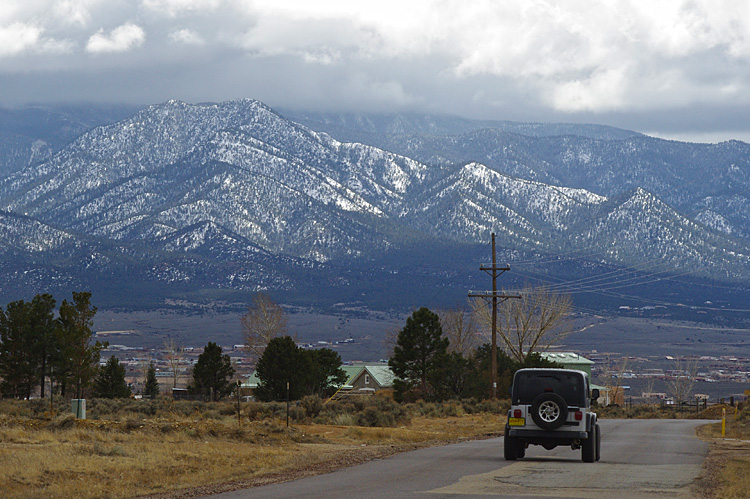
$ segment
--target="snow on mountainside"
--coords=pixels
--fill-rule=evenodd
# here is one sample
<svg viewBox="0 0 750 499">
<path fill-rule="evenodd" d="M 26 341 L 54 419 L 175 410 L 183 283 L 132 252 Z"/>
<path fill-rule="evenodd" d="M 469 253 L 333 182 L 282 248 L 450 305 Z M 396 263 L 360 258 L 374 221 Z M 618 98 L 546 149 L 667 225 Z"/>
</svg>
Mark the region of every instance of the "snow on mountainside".
<svg viewBox="0 0 750 499">
<path fill-rule="evenodd" d="M 474 122 L 466 126 L 437 126 L 429 128 L 423 123 L 402 129 L 366 122 L 362 117 L 354 123 L 362 123 L 345 132 L 333 125 L 353 122 L 349 115 L 289 113 L 311 124 L 316 123 L 335 134 L 339 133 L 353 141 L 361 140 L 432 165 L 446 165 L 469 162 L 479 162 L 501 173 L 554 185 L 578 188 L 608 196 L 620 195 L 639 186 L 653 193 L 688 216 L 697 217 L 711 204 L 713 212 L 724 219 L 723 231 L 746 239 L 750 238 L 750 145 L 735 140 L 718 144 L 696 144 L 662 140 L 635 133 L 585 126 L 536 125 L 532 127 L 508 126 L 491 122 Z M 383 122 L 397 122 L 397 117 L 381 118 Z"/>
<path fill-rule="evenodd" d="M 574 237 L 577 242 L 601 248 L 614 261 L 635 261 L 643 255 L 649 255 L 652 260 L 660 262 L 665 269 L 681 269 L 690 273 L 699 272 L 708 275 L 725 275 L 741 279 L 750 265 L 750 249 L 745 245 L 730 241 L 681 215 L 647 191 L 638 187 L 628 195 L 608 206 L 605 204 L 593 223 Z"/>
<path fill-rule="evenodd" d="M 517 237 L 533 247 L 544 248 L 560 236 L 552 234 L 565 231 L 571 223 L 594 206 L 603 202 L 606 198 L 582 190 L 562 188 L 515 178 L 500 174 L 478 163 L 470 163 L 438 182 L 419 197 L 420 201 L 404 214 L 404 218 L 414 218 L 424 227 L 433 227 L 460 240 L 479 240 L 489 232 L 495 231 L 503 235 L 509 244 Z"/>
<path fill-rule="evenodd" d="M 42 163 L 13 173 L 0 181 L 0 203 L 8 236 L 0 241 L 3 251 L 29 262 L 38 261 L 28 255 L 56 248 L 76 247 L 46 258 L 59 269 L 72 265 L 90 277 L 103 274 L 134 276 L 144 282 L 227 289 L 286 289 L 298 282 L 319 283 L 323 274 L 338 286 L 351 285 L 350 270 L 333 269 L 339 261 L 368 261 L 385 258 L 383 273 L 399 267 L 386 256 L 407 250 L 429 263 L 437 240 L 448 246 L 481 242 L 496 231 L 501 245 L 515 250 L 550 253 L 572 248 L 597 253 L 610 265 L 656 260 L 678 271 L 686 266 L 717 279 L 750 277 L 747 244 L 728 236 L 742 235 L 749 211 L 745 192 L 708 196 L 683 194 L 685 206 L 695 206 L 695 222 L 640 186 L 621 194 L 574 186 L 599 173 L 598 187 L 620 182 L 623 189 L 642 181 L 663 191 L 670 182 L 693 179 L 694 165 L 676 171 L 669 159 L 649 157 L 642 149 L 648 138 L 613 133 L 605 139 L 521 135 L 486 128 L 450 138 L 416 137 L 410 142 L 419 155 L 444 158 L 431 164 L 361 143 L 343 142 L 286 119 L 258 101 L 238 100 L 217 104 L 193 105 L 175 101 L 149 107 L 125 120 L 89 131 Z M 736 155 L 744 149 L 738 144 L 735 152 L 726 154 L 724 176 L 707 183 L 744 186 L 746 169 Z M 629 181 L 604 151 L 612 151 L 612 158 L 648 158 L 630 169 Z M 560 181 L 562 167 L 573 171 L 568 187 Z M 451 162 L 450 158 L 472 155 L 485 160 Z M 686 156 L 674 148 L 670 157 Z M 739 213 L 726 214 L 730 207 L 739 208 Z M 655 168 L 661 160 L 667 173 Z M 397 285 L 411 286 L 407 277 Z"/>
<path fill-rule="evenodd" d="M 55 250 L 64 245 L 74 241 L 74 235 L 55 229 L 36 220 L 10 213 L 0 212 L 0 252 L 16 251 L 23 253 L 37 253 Z"/>
</svg>

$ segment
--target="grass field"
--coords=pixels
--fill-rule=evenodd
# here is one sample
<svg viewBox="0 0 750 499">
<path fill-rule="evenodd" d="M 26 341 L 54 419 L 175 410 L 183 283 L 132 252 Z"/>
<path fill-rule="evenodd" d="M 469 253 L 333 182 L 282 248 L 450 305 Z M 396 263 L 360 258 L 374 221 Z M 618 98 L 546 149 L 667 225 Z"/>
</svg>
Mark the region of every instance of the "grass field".
<svg viewBox="0 0 750 499">
<path fill-rule="evenodd" d="M 402 406 L 380 396 L 360 400 L 336 402 L 325 406 L 311 398 L 292 406 L 288 428 L 286 424 L 286 404 L 245 403 L 238 421 L 235 405 L 227 403 L 92 400 L 87 420 L 77 420 L 65 412 L 63 405 L 51 408 L 38 401 L 5 401 L 0 403 L 0 491 L 9 498 L 191 497 L 282 481 L 325 472 L 410 449 L 462 440 L 502 435 L 508 402 L 457 402 L 442 404 L 417 403 Z M 747 407 L 735 416 L 732 408 L 728 416 L 725 438 L 721 436 L 720 422 L 701 427 L 699 435 L 710 442 L 710 453 L 699 491 L 707 498 L 746 497 L 750 486 L 750 411 Z M 614 408 L 600 411 L 602 417 L 673 417 L 678 416 L 644 408 L 629 412 Z M 720 408 L 712 408 L 700 418 L 720 418 Z"/>
<path fill-rule="evenodd" d="M 97 419 L 77 420 L 69 415 L 57 416 L 23 414 L 22 402 L 15 402 L 0 413 L 0 487 L 4 497 L 23 498 L 63 497 L 89 498 L 176 494 L 185 497 L 279 481 L 319 473 L 408 449 L 452 441 L 501 434 L 505 419 L 496 411 L 468 414 L 460 403 L 448 409 L 430 404 L 413 405 L 406 414 L 397 409 L 398 418 L 372 419 L 372 407 L 361 407 L 361 411 L 345 412 L 335 409 L 327 416 L 324 409 L 314 418 L 296 413 L 289 428 L 276 411 L 260 413 L 248 405 L 239 422 L 230 403 L 210 408 L 206 405 L 166 404 L 149 416 L 130 414 L 117 418 L 110 415 Z M 331 417 L 347 424 L 316 423 L 321 417 Z M 373 423 L 394 423 L 389 427 L 360 426 L 369 419 Z M 197 408 L 186 417 L 185 411 Z M 379 412 L 389 411 L 381 405 Z M 128 405 L 119 409 L 127 413 Z"/>
</svg>

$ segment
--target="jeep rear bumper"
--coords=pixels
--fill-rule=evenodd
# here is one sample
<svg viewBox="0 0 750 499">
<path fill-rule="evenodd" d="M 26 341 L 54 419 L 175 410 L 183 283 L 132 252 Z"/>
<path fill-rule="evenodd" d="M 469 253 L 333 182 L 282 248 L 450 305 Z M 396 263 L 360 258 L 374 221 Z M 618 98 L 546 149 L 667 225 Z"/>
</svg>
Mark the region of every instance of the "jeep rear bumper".
<svg viewBox="0 0 750 499">
<path fill-rule="evenodd" d="M 558 440 L 565 442 L 569 442 L 575 440 L 585 440 L 589 438 L 589 432 L 585 431 L 543 431 L 527 429 L 514 428 L 510 428 L 508 434 L 509 438 L 510 437 L 539 440 L 539 439 Z"/>
</svg>

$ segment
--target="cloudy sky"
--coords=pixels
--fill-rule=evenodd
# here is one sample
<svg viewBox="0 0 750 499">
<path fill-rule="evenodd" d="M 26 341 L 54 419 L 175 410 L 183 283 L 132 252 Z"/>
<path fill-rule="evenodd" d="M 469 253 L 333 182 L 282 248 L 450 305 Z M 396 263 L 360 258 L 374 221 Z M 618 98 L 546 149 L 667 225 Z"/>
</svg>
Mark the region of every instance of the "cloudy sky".
<svg viewBox="0 0 750 499">
<path fill-rule="evenodd" d="M 192 102 L 219 101 L 242 97 L 260 99 L 273 107 L 335 111 L 418 111 L 481 118 L 531 121 L 603 123 L 676 139 L 714 141 L 736 138 L 750 142 L 750 2 L 746 0 L 469 0 L 298 0 L 1 0 L 0 5 L 0 106 L 47 102 L 98 102 L 152 104 L 174 98 Z"/>
</svg>

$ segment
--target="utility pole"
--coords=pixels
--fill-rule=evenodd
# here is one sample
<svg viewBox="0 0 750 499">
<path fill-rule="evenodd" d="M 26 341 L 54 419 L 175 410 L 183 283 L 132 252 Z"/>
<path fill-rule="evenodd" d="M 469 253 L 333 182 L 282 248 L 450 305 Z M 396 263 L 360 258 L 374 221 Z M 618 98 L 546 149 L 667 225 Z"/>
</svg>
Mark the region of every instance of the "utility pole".
<svg viewBox="0 0 750 499">
<path fill-rule="evenodd" d="M 497 398 L 497 311 L 498 299 L 504 301 L 508 299 L 520 299 L 521 295 L 512 295 L 498 294 L 497 287 L 497 277 L 506 271 L 510 270 L 509 264 L 498 268 L 496 261 L 495 233 L 491 233 L 492 259 L 491 266 L 480 265 L 480 270 L 487 272 L 492 278 L 492 292 L 476 292 L 470 291 L 468 297 L 478 297 L 486 300 L 491 299 L 492 309 L 491 336 L 491 358 L 490 377 L 491 381 L 490 398 L 493 399 Z"/>
</svg>

